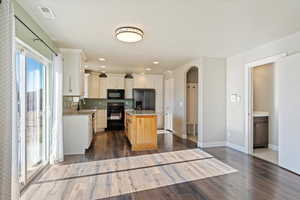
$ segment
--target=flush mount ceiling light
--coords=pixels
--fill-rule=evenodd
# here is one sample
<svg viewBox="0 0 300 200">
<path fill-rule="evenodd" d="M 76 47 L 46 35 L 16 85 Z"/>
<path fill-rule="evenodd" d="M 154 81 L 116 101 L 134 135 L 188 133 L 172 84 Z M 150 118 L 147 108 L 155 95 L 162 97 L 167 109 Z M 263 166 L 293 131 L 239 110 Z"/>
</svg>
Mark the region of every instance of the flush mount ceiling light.
<svg viewBox="0 0 300 200">
<path fill-rule="evenodd" d="M 146 71 L 151 71 L 153 69 L 149 68 L 145 68 Z"/>
<path fill-rule="evenodd" d="M 128 43 L 132 43 L 137 42 L 143 39 L 144 33 L 141 29 L 134 27 L 121 27 L 117 29 L 116 28 L 115 34 L 116 38 L 120 41 Z"/>
<path fill-rule="evenodd" d="M 97 60 L 104 62 L 102 61 L 106 61 L 106 59 L 104 58 L 100 58 Z"/>
<path fill-rule="evenodd" d="M 156 65 L 160 63 L 158 61 L 154 61 L 154 62 L 152 63 Z"/>
</svg>

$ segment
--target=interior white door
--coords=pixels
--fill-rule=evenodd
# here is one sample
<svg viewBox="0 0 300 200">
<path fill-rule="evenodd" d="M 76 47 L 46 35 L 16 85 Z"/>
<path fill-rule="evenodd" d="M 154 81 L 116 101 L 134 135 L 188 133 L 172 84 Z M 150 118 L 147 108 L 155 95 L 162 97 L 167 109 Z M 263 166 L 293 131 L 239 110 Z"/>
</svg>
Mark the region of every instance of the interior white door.
<svg viewBox="0 0 300 200">
<path fill-rule="evenodd" d="M 278 96 L 279 124 L 279 165 L 283 167 L 296 173 L 300 174 L 300 164 L 299 159 L 296 158 L 300 155 L 300 144 L 299 146 L 300 138 L 300 125 L 299 121 L 300 117 L 300 75 L 300 54 L 296 54 L 285 58 L 281 60 L 276 63 L 276 68 L 278 80 L 278 89 L 279 87 Z"/>
<path fill-rule="evenodd" d="M 164 105 L 165 117 L 165 130 L 169 130 L 173 131 L 173 109 L 174 91 L 174 79 L 167 79 L 169 80 L 165 80 L 165 85 L 164 83 L 165 89 Z"/>
</svg>

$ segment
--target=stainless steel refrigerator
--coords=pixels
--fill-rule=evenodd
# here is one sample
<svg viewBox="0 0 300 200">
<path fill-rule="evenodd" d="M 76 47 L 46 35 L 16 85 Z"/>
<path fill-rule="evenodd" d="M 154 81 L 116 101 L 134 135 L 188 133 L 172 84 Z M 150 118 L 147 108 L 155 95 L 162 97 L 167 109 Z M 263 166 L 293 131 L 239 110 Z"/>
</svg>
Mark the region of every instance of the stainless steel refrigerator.
<svg viewBox="0 0 300 200">
<path fill-rule="evenodd" d="M 134 103 L 133 105 L 134 109 L 139 110 L 151 110 L 155 111 L 155 98 L 156 94 L 155 93 L 155 89 L 133 89 L 133 97 Z"/>
</svg>

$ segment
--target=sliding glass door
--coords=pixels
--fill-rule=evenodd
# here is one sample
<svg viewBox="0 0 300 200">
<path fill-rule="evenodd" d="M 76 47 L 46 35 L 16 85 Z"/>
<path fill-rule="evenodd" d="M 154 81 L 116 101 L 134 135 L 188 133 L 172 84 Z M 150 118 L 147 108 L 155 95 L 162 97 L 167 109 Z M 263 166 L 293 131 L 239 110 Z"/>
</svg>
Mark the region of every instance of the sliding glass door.
<svg viewBox="0 0 300 200">
<path fill-rule="evenodd" d="M 46 82 L 46 69 L 47 63 L 45 60 L 26 49 L 18 48 L 16 56 L 17 76 L 18 108 L 19 118 L 18 122 L 19 142 L 19 173 L 20 183 L 25 184 L 45 166 L 48 162 L 48 135 L 46 129 L 46 101 L 47 97 Z"/>
</svg>

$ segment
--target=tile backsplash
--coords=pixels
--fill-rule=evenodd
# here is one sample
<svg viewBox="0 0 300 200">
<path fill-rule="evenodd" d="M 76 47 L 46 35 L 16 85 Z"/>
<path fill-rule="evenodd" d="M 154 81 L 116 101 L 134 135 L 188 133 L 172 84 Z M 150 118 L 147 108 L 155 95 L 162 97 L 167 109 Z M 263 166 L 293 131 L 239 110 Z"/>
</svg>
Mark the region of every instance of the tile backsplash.
<svg viewBox="0 0 300 200">
<path fill-rule="evenodd" d="M 107 103 L 110 102 L 123 102 L 125 107 L 125 109 L 132 109 L 133 107 L 133 99 L 114 100 L 108 99 L 96 99 L 91 98 L 79 99 L 79 97 L 65 96 L 64 96 L 63 100 L 64 110 L 73 110 L 77 109 L 78 103 L 80 104 L 80 109 L 107 109 Z"/>
<path fill-rule="evenodd" d="M 125 109 L 132 109 L 133 107 L 133 99 L 116 100 L 106 99 L 93 99 L 89 98 L 87 99 L 83 99 L 80 101 L 81 109 L 107 109 L 107 103 L 110 102 L 123 102 L 125 107 Z"/>
</svg>

